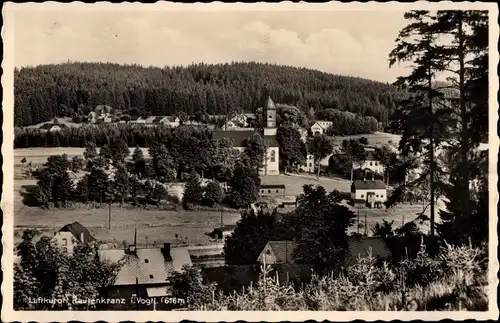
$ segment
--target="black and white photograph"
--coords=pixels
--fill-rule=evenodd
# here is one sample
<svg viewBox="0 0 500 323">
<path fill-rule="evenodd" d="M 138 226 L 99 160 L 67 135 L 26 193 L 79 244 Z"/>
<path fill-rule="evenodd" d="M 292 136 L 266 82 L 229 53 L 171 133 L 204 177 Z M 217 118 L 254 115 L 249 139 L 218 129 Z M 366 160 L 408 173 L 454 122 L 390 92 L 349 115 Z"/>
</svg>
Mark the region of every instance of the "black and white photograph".
<svg viewBox="0 0 500 323">
<path fill-rule="evenodd" d="M 6 3 L 3 7 L 3 195 L 2 318 L 8 321 L 80 321 L 157 320 L 176 322 L 186 319 L 209 321 L 381 320 L 494 319 L 499 317 L 496 294 L 498 282 L 497 230 L 498 80 L 498 6 L 493 3 L 444 3 L 306 3 L 246 4 L 34 3 L 24 4 Z"/>
</svg>

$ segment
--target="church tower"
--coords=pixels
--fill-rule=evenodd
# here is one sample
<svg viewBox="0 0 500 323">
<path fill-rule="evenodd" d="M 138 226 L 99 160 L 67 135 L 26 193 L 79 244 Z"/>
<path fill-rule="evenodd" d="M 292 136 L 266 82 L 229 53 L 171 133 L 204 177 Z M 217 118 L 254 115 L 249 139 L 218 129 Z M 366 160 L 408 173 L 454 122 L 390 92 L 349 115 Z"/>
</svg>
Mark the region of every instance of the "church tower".
<svg viewBox="0 0 500 323">
<path fill-rule="evenodd" d="M 267 136 L 272 136 L 276 135 L 277 131 L 276 124 L 276 107 L 274 103 L 270 97 L 268 97 L 268 99 L 263 111 L 263 113 L 265 120 L 264 135 Z"/>
</svg>

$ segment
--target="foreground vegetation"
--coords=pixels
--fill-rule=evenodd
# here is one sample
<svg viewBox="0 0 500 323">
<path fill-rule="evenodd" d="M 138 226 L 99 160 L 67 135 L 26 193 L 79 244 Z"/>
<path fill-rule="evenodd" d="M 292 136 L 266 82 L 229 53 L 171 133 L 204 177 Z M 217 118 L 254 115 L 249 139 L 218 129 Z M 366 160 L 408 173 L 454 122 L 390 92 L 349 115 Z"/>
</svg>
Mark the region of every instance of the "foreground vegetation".
<svg viewBox="0 0 500 323">
<path fill-rule="evenodd" d="M 396 264 L 386 263 L 379 265 L 374 257 L 359 258 L 356 264 L 344 270 L 340 277 L 332 274 L 322 276 L 314 274 L 310 282 L 301 288 L 297 288 L 286 282 L 279 282 L 277 278 L 269 275 L 271 267 L 263 268 L 258 283 L 246 290 L 228 295 L 216 291 L 216 284 L 206 285 L 201 284 L 201 272 L 194 268 L 188 269 L 186 273 L 176 276 L 174 285 L 177 294 L 187 297 L 189 301 L 188 310 L 209 310 L 274 311 L 284 310 L 303 311 L 424 311 L 442 310 L 455 311 L 461 310 L 474 311 L 484 311 L 488 310 L 487 279 L 487 246 L 475 247 L 465 245 L 460 247 L 444 244 L 437 256 L 429 257 L 423 244 L 415 259 L 406 259 Z"/>
</svg>

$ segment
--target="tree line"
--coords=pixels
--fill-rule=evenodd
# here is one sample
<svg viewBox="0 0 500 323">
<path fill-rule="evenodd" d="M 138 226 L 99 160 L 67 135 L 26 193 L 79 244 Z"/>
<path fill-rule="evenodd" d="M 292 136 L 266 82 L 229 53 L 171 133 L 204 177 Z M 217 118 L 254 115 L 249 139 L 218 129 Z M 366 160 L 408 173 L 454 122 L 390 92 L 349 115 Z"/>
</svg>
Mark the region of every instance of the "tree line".
<svg viewBox="0 0 500 323">
<path fill-rule="evenodd" d="M 167 190 L 175 182 L 186 182 L 182 204 L 187 209 L 200 204 L 212 207 L 225 204 L 235 208 L 246 208 L 257 199 L 260 182 L 258 171 L 263 166 L 266 147 L 262 137 L 257 133 L 246 140 L 244 152 L 237 150 L 229 139 L 213 140 L 206 129 L 187 127 L 180 127 L 173 129 L 163 129 L 148 146 L 149 158 L 145 158 L 141 149 L 136 147 L 132 155 L 125 140 L 119 136 L 112 137 L 98 149 L 94 141 L 90 141 L 86 144 L 83 156 L 75 156 L 70 160 L 66 154 L 50 156 L 45 164 L 34 172 L 34 176 L 37 180 L 37 188 L 34 195 L 37 204 L 46 207 L 64 207 L 74 202 L 97 205 L 129 202 L 135 205 L 159 204 L 168 197 Z M 202 178 L 212 179 L 207 185 L 202 185 Z M 71 177 L 83 172 L 83 177 L 75 179 Z M 225 183 L 231 189 L 223 189 L 220 183 Z"/>
<path fill-rule="evenodd" d="M 488 153 L 477 151 L 478 145 L 488 139 L 488 12 L 475 10 L 444 10 L 433 12 L 423 10 L 406 12 L 404 17 L 409 23 L 399 33 L 393 50 L 390 54 L 390 65 L 409 62 L 413 67 L 409 75 L 400 78 L 395 85 L 408 90 L 409 96 L 399 102 L 390 127 L 402 134 L 400 153 L 411 160 L 417 159 L 422 166 L 419 175 L 397 188 L 389 201 L 392 205 L 398 202 L 411 187 L 427 186 L 429 193 L 431 236 L 437 231 L 451 241 L 465 241 L 473 235 L 487 237 L 488 211 Z M 446 200 L 446 210 L 439 211 L 440 223 L 436 221 L 435 203 L 440 196 Z M 449 82 L 444 86 L 435 80 L 447 73 Z M 401 165 L 406 173 L 413 169 L 414 165 Z M 446 151 L 438 156 L 437 150 Z"/>
<path fill-rule="evenodd" d="M 189 115 L 200 114 L 223 114 L 227 112 L 254 112 L 270 92 L 274 101 L 297 106 L 306 113 L 325 110 L 329 108 L 352 112 L 364 116 L 372 116 L 386 125 L 389 116 L 394 109 L 396 101 L 403 93 L 391 85 L 359 78 L 335 75 L 308 69 L 251 62 L 209 65 L 201 63 L 183 67 L 148 68 L 135 65 L 122 65 L 107 63 L 94 63 L 76 62 L 72 63 L 45 65 L 16 69 L 14 74 L 15 126 L 25 126 L 47 121 L 57 116 L 70 116 L 98 105 L 108 105 L 115 109 L 125 112 L 134 110 L 136 114 L 148 113 L 152 115 L 172 115 L 180 111 Z"/>
</svg>

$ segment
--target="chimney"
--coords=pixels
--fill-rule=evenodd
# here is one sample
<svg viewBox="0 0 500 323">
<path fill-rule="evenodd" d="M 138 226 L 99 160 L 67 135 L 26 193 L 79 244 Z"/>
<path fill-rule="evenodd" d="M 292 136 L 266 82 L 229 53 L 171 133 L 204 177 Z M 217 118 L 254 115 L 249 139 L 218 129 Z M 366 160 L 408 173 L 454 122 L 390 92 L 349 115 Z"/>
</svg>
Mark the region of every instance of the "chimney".
<svg viewBox="0 0 500 323">
<path fill-rule="evenodd" d="M 80 240 L 83 245 L 85 242 L 84 238 L 84 234 L 82 231 L 80 235 Z"/>
<path fill-rule="evenodd" d="M 162 249 L 161 247 L 161 251 L 163 255 L 166 260 L 171 260 L 170 247 L 170 243 L 164 243 Z"/>
</svg>

